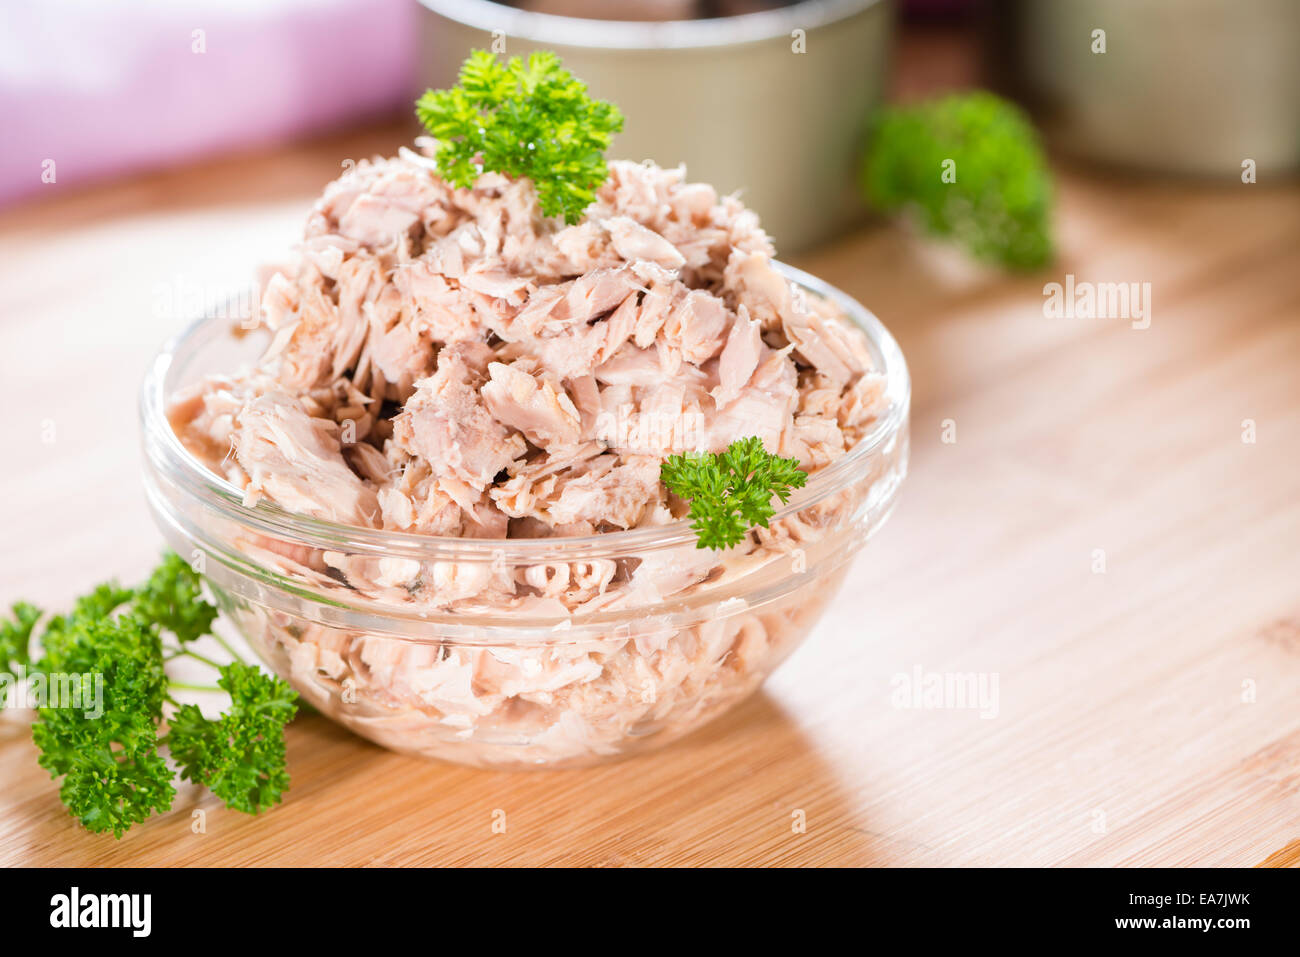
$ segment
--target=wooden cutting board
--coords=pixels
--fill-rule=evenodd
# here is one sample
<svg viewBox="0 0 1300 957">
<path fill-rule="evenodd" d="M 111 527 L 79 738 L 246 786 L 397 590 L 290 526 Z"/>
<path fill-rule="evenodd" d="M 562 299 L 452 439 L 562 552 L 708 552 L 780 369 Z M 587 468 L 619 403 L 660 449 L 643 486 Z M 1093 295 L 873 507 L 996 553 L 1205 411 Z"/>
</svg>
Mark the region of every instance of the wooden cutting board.
<svg viewBox="0 0 1300 957">
<path fill-rule="evenodd" d="M 846 289 L 879 314 L 899 338 L 915 376 L 912 471 L 897 513 L 853 565 L 849 581 L 811 638 L 753 700 L 713 725 L 662 752 L 587 771 L 492 774 L 392 755 L 313 715 L 296 721 L 288 737 L 293 786 L 282 806 L 255 820 L 224 810 L 210 794 L 183 792 L 172 811 L 117 840 L 83 833 L 64 812 L 21 726 L 0 731 L 0 864 L 420 864 L 1295 865 L 1300 859 L 1300 194 L 1294 186 L 1121 180 L 1060 169 L 1059 262 L 1044 274 L 1018 278 L 978 269 L 897 229 L 874 227 L 795 263 Z M 174 303 L 198 285 L 238 284 L 259 261 L 280 255 L 300 226 L 307 203 L 345 158 L 390 151 L 408 135 L 396 124 L 302 146 L 86 190 L 58 184 L 43 202 L 0 215 L 0 342 L 7 396 L 0 601 L 27 598 L 56 609 L 101 577 L 140 578 L 161 548 L 140 493 L 134 392 L 148 358 L 183 319 Z M 1045 317 L 1043 285 L 1071 273 L 1078 281 L 1151 283 L 1152 323 Z M 998 683 L 995 708 L 900 708 L 903 680 L 969 672 Z"/>
</svg>

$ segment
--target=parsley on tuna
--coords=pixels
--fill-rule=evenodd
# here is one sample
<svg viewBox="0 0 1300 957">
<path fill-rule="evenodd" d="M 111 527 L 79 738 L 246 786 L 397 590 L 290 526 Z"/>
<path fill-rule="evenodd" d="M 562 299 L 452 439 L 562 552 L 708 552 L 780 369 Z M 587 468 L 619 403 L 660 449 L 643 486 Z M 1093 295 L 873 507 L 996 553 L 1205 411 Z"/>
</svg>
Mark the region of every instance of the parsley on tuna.
<svg viewBox="0 0 1300 957">
<path fill-rule="evenodd" d="M 661 464 L 661 479 L 669 491 L 689 501 L 693 528 L 697 535 L 697 547 L 721 550 L 738 545 L 750 529 L 757 526 L 766 528 L 773 513 L 772 497 L 785 504 L 793 489 L 806 485 L 807 474 L 799 469 L 797 459 L 780 457 L 766 451 L 758 437 L 735 440 L 723 453 L 688 453 L 672 456 Z"/>
<path fill-rule="evenodd" d="M 528 177 L 534 183 L 543 214 L 562 215 L 569 225 L 577 222 L 608 174 L 604 154 L 624 121 L 615 105 L 589 97 L 585 85 L 565 70 L 553 52 L 533 52 L 526 61 L 516 56 L 503 64 L 487 51 L 474 51 L 461 67 L 458 85 L 448 90 L 429 90 L 416 102 L 416 115 L 438 143 L 435 159 L 443 179 L 457 187 L 470 187 L 481 172 L 494 171 L 514 177 Z"/>
</svg>

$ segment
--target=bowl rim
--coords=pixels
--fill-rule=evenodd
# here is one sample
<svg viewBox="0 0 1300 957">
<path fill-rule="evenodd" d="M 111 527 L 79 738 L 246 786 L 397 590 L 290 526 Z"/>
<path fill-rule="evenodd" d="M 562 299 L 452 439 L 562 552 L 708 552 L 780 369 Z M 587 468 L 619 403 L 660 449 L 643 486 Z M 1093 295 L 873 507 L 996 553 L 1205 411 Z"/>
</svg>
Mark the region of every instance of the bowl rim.
<svg viewBox="0 0 1300 957">
<path fill-rule="evenodd" d="M 526 563 L 542 563 L 643 553 L 648 550 L 698 544 L 687 518 L 660 525 L 587 535 L 529 539 L 467 538 L 353 526 L 288 511 L 267 498 L 245 506 L 243 490 L 206 467 L 184 446 L 168 420 L 167 375 L 182 348 L 210 323 L 230 321 L 209 315 L 195 320 L 166 342 L 148 367 L 140 389 L 140 415 L 146 459 L 186 495 L 248 529 L 308 547 L 423 560 L 491 560 Z M 834 302 L 866 333 L 877 371 L 885 377 L 886 409 L 848 452 L 813 475 L 769 521 L 776 522 L 838 493 L 866 475 L 876 453 L 889 448 L 909 416 L 911 387 L 906 361 L 897 342 L 877 317 L 845 292 L 805 272 L 775 260 L 773 266 L 795 284 Z"/>
<path fill-rule="evenodd" d="M 631 51 L 656 51 L 680 49 L 712 49 L 756 43 L 781 38 L 788 40 L 793 29 L 811 30 L 837 23 L 856 14 L 884 4 L 884 0 L 807 0 L 769 10 L 716 18 L 668 21 L 630 21 L 581 18 L 524 10 L 488 0 L 418 0 L 422 7 L 444 18 L 490 35 L 500 32 L 509 38 L 540 46 Z"/>
</svg>

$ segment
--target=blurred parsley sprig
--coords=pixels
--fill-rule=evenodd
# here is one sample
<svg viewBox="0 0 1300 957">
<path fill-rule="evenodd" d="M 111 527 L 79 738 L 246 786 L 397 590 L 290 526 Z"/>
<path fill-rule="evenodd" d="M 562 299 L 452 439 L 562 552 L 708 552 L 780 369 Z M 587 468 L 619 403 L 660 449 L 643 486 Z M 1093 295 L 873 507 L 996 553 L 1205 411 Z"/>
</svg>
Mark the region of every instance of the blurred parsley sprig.
<svg viewBox="0 0 1300 957">
<path fill-rule="evenodd" d="M 444 90 L 428 90 L 416 103 L 416 114 L 438 143 L 435 159 L 443 178 L 457 187 L 470 187 L 481 172 L 494 171 L 515 177 L 529 177 L 536 187 L 540 208 L 545 215 L 562 215 L 570 225 L 577 222 L 608 174 L 604 154 L 614 135 L 622 129 L 623 116 L 615 105 L 588 97 L 585 85 L 564 70 L 558 57 L 550 51 L 533 52 L 526 61 L 514 56 L 504 64 L 488 51 L 474 51 L 461 67 L 458 86 Z"/>
<path fill-rule="evenodd" d="M 959 241 L 975 256 L 1014 269 L 1034 269 L 1049 262 L 1053 254 L 1050 221 L 1053 183 L 1035 128 L 1016 106 L 987 91 L 974 91 L 916 104 L 884 108 L 875 118 L 862 171 L 862 185 L 869 203 L 882 212 L 914 211 L 927 231 Z"/>
<path fill-rule="evenodd" d="M 26 667 L 29 674 L 44 676 L 48 688 L 53 675 L 81 682 L 82 704 L 86 706 L 84 677 L 101 676 L 103 699 L 101 707 L 41 706 L 33 730 L 40 765 L 61 781 L 60 798 L 88 830 L 120 836 L 133 825 L 169 809 L 175 795 L 174 772 L 162 750 L 169 749 L 182 777 L 208 786 L 230 808 L 254 814 L 278 802 L 288 786 L 283 729 L 296 712 L 297 695 L 285 682 L 243 662 L 230 646 L 213 634 L 235 660 L 223 665 L 198 653 L 188 645 L 211 631 L 218 610 L 202 597 L 199 575 L 177 555 L 169 552 L 143 585 L 132 590 L 109 581 L 76 600 L 70 614 L 52 617 L 38 633 L 39 610 L 25 601 L 14 604 L 10 618 L 0 620 L 0 668 Z M 217 669 L 218 686 L 191 686 L 169 680 L 163 664 L 184 655 Z M 225 691 L 231 702 L 220 718 L 208 719 L 192 704 L 181 705 L 170 693 L 176 689 Z M 162 732 L 166 704 L 177 709 Z M 42 655 L 32 663 L 33 648 L 39 643 Z"/>
</svg>

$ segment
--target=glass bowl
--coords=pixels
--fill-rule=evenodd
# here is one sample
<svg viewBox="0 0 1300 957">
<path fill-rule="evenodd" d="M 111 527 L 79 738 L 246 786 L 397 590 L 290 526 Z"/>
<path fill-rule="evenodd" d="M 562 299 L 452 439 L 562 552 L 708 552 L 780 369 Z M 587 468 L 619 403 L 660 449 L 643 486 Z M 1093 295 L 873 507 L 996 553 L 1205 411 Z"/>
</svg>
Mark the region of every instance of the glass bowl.
<svg viewBox="0 0 1300 957">
<path fill-rule="evenodd" d="M 783 274 L 809 293 L 831 299 L 865 331 L 876 370 L 886 376 L 883 410 L 852 450 L 814 475 L 747 543 L 722 554 L 699 548 L 687 522 L 573 538 L 482 540 L 358 528 L 291 513 L 268 501 L 245 507 L 242 491 L 203 466 L 178 440 L 165 415 L 169 396 L 208 372 L 229 372 L 255 360 L 265 342 L 260 335 L 241 335 L 225 317 L 199 320 L 162 348 L 145 377 L 141 397 L 145 489 L 150 508 L 169 545 L 183 556 L 197 555 L 219 605 L 263 660 L 317 709 L 360 735 L 396 751 L 491 768 L 571 767 L 605 760 L 663 744 L 695 730 L 748 696 L 805 639 L 842 584 L 852 558 L 889 516 L 907 468 L 910 383 L 901 350 L 879 320 L 849 296 L 803 272 L 778 263 Z M 593 597 L 578 614 L 545 598 L 565 588 Z"/>
</svg>

